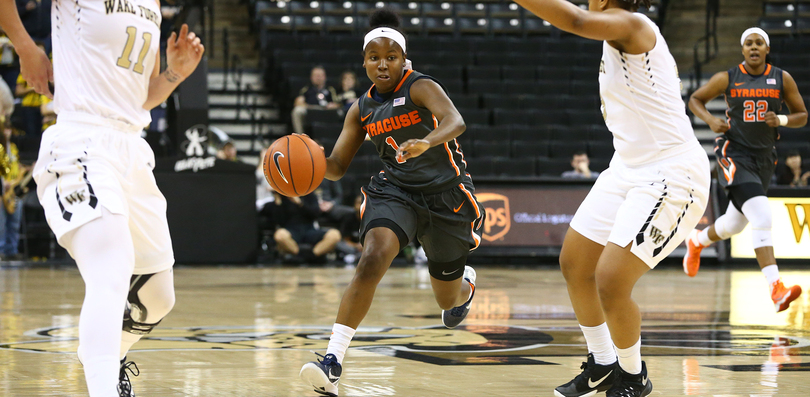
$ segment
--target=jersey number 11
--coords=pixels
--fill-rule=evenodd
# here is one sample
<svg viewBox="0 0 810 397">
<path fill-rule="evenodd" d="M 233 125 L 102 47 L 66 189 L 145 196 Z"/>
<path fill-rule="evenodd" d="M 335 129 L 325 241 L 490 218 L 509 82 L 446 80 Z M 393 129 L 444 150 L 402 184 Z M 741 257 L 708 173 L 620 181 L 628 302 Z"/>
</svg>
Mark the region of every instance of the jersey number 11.
<svg viewBox="0 0 810 397">
<path fill-rule="evenodd" d="M 132 63 L 130 57 L 134 46 L 137 33 L 136 27 L 130 26 L 126 28 L 127 35 L 128 35 L 126 44 L 121 57 L 118 57 L 117 66 L 127 69 L 130 69 Z M 143 74 L 144 70 L 144 59 L 146 56 L 150 47 L 152 38 L 152 34 L 148 32 L 144 32 L 142 37 L 143 39 L 143 45 L 138 56 L 138 60 L 133 69 L 133 71 L 139 74 Z"/>
</svg>

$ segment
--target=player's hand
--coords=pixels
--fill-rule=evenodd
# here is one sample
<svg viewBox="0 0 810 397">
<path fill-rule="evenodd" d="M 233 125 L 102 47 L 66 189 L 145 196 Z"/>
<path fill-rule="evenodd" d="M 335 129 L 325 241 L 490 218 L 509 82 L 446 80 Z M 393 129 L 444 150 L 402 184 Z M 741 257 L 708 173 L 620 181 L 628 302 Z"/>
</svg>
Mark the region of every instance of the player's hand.
<svg viewBox="0 0 810 397">
<path fill-rule="evenodd" d="M 186 79 L 197 67 L 204 53 L 204 47 L 195 33 L 189 31 L 188 24 L 182 24 L 179 35 L 173 31 L 167 42 L 167 71 L 175 74 L 182 79 Z"/>
<path fill-rule="evenodd" d="M 719 118 L 714 118 L 713 121 L 709 125 L 712 131 L 716 132 L 717 133 L 724 133 L 728 131 L 729 130 L 729 126 L 727 121 Z"/>
<path fill-rule="evenodd" d="M 765 121 L 768 126 L 773 127 L 779 127 L 780 125 L 779 120 L 776 113 L 771 111 L 765 113 Z"/>
<path fill-rule="evenodd" d="M 410 139 L 400 145 L 396 156 L 398 161 L 407 161 L 408 159 L 418 157 L 431 147 L 428 141 L 423 139 Z"/>
<path fill-rule="evenodd" d="M 302 133 L 294 133 L 291 135 L 297 135 L 309 138 L 309 139 L 313 139 L 309 137 L 308 134 Z M 325 148 L 321 145 L 319 144 L 320 149 L 325 153 Z"/>
<path fill-rule="evenodd" d="M 53 71 L 51 62 L 45 52 L 31 42 L 31 45 L 18 46 L 15 48 L 20 60 L 21 73 L 23 77 L 34 89 L 38 93 L 46 96 L 50 99 L 53 99 L 53 95 L 50 90 L 48 83 L 53 81 Z"/>
</svg>

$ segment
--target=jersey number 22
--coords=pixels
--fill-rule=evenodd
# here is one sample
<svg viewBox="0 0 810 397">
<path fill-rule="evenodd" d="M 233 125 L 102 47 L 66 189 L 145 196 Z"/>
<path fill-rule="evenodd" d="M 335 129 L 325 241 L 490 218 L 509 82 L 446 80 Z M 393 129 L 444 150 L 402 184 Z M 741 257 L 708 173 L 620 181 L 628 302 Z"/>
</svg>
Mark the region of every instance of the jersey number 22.
<svg viewBox="0 0 810 397">
<path fill-rule="evenodd" d="M 765 115 L 768 110 L 768 102 L 765 100 L 754 101 L 752 100 L 746 100 L 744 103 L 744 109 L 743 114 L 744 118 L 744 122 L 765 122 Z"/>
</svg>

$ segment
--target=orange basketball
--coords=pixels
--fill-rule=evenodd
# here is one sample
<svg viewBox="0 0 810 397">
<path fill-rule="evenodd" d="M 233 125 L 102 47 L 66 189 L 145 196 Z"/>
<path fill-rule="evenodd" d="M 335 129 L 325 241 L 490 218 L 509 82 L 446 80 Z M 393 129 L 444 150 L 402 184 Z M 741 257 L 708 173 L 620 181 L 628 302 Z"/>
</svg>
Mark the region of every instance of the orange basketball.
<svg viewBox="0 0 810 397">
<path fill-rule="evenodd" d="M 288 197 L 297 197 L 306 195 L 314 191 L 320 184 L 324 177 L 326 169 L 326 159 L 323 151 L 316 142 L 306 136 L 298 135 L 289 135 L 278 139 L 268 148 L 263 160 L 263 168 L 265 176 L 272 188 L 277 192 Z"/>
</svg>

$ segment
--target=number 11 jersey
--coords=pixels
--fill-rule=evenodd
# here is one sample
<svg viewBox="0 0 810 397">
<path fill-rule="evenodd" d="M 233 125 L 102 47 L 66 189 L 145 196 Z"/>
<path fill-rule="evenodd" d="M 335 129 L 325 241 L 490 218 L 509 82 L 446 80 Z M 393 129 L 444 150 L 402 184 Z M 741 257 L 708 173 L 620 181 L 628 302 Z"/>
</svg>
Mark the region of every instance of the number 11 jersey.
<svg viewBox="0 0 810 397">
<path fill-rule="evenodd" d="M 88 115 L 125 123 L 137 127 L 146 127 L 151 121 L 150 111 L 142 108 L 148 95 L 150 78 L 156 62 L 156 54 L 159 49 L 161 14 L 156 0 L 54 0 L 52 4 L 52 31 L 55 95 L 54 106 L 58 115 L 72 114 L 80 116 Z"/>
</svg>

